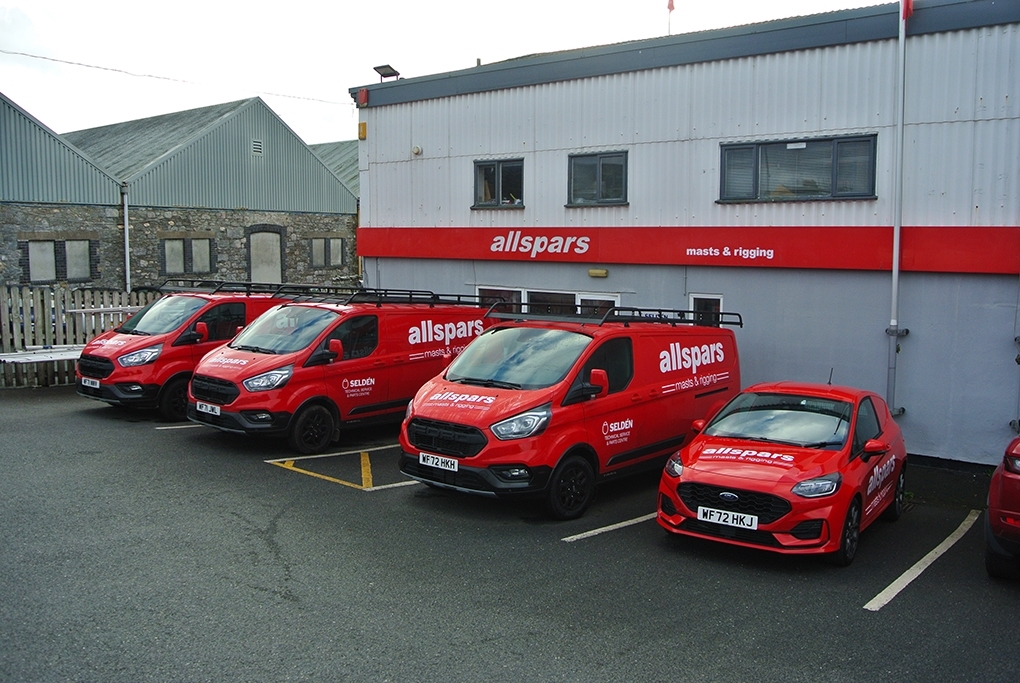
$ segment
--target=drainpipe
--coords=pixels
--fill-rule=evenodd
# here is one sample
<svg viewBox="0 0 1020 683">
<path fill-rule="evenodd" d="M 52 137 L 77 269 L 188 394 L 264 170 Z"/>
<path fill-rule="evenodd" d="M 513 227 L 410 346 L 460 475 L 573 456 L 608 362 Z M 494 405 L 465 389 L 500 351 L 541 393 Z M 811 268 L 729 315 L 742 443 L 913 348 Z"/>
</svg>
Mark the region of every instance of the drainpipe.
<svg viewBox="0 0 1020 683">
<path fill-rule="evenodd" d="M 897 357 L 899 349 L 899 338 L 910 334 L 908 329 L 898 329 L 898 304 L 901 250 L 902 205 L 903 201 L 903 162 L 904 132 L 906 20 L 902 8 L 899 13 L 897 95 L 898 114 L 895 131 L 894 196 L 893 219 L 892 284 L 890 325 L 886 330 L 889 340 L 887 385 L 886 400 L 893 415 L 902 415 L 906 410 L 902 407 L 896 407 L 895 396 Z"/>
<path fill-rule="evenodd" d="M 128 213 L 128 185 L 126 181 L 121 184 L 122 205 L 123 209 L 124 251 L 125 288 L 128 293 L 132 292 L 131 279 L 130 254 L 129 220 Z"/>
</svg>

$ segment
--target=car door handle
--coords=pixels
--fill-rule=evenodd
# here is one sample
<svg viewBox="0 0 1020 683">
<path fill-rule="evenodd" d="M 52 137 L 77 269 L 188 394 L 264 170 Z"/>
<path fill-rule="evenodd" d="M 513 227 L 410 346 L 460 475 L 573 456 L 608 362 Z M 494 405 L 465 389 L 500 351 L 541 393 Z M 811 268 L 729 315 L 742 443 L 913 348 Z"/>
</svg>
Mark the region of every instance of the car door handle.
<svg viewBox="0 0 1020 683">
<path fill-rule="evenodd" d="M 642 401 L 642 397 L 639 393 L 636 393 L 632 394 L 632 401 L 637 402 L 638 402 Z"/>
<path fill-rule="evenodd" d="M 379 359 L 381 360 L 378 360 L 374 361 L 373 365 L 377 367 L 383 366 L 387 363 L 386 362 L 385 360 Z"/>
</svg>

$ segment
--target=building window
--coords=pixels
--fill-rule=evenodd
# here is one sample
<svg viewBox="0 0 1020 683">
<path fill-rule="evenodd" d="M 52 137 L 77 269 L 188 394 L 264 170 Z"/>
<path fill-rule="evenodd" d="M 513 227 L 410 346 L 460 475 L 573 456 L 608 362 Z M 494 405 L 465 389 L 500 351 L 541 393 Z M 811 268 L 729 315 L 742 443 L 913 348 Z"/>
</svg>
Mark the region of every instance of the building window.
<svg viewBox="0 0 1020 683">
<path fill-rule="evenodd" d="M 76 281 L 89 280 L 91 277 L 91 267 L 90 244 L 89 240 L 66 240 L 65 245 L 66 275 L 68 281 Z"/>
<path fill-rule="evenodd" d="M 846 198 L 875 198 L 875 163 L 877 135 L 725 145 L 721 145 L 721 178 L 720 201 L 759 201 L 820 200 Z"/>
<path fill-rule="evenodd" d="M 78 240 L 30 240 L 17 243 L 21 254 L 22 283 L 47 283 L 65 281 L 81 282 L 90 280 L 94 277 L 98 252 L 94 252 L 95 243 L 87 239 Z"/>
<path fill-rule="evenodd" d="M 587 206 L 601 204 L 625 204 L 627 200 L 627 154 L 623 152 L 583 155 L 574 155 L 569 157 L 567 206 Z"/>
<path fill-rule="evenodd" d="M 184 239 L 168 239 L 164 241 L 165 271 L 166 275 L 181 274 L 185 273 L 184 244 Z"/>
<path fill-rule="evenodd" d="M 311 262 L 312 266 L 317 268 L 332 267 L 340 267 L 344 266 L 346 261 L 345 254 L 344 238 L 313 238 L 310 240 L 311 250 Z"/>
<path fill-rule="evenodd" d="M 56 269 L 55 241 L 29 241 L 28 246 L 29 278 L 31 282 L 47 282 L 57 280 Z"/>
<path fill-rule="evenodd" d="M 496 207 L 511 208 L 523 208 L 523 160 L 475 161 L 475 202 L 473 208 L 492 208 Z"/>
<path fill-rule="evenodd" d="M 192 273 L 212 273 L 211 240 L 207 239 L 193 239 L 188 241 L 190 241 L 192 260 Z"/>
<path fill-rule="evenodd" d="M 573 315 L 578 313 L 591 317 L 602 317 L 611 308 L 619 305 L 618 296 L 611 294 L 541 291 L 486 287 L 479 287 L 477 291 L 483 305 L 490 306 L 501 300 L 504 304 L 498 309 L 507 312 L 522 311 L 526 313 L 552 315 Z"/>
<path fill-rule="evenodd" d="M 689 308 L 694 314 L 694 322 L 699 325 L 705 325 L 718 327 L 720 324 L 720 318 L 719 314 L 722 310 L 722 304 L 723 300 L 722 295 L 714 294 L 707 294 L 689 293 Z"/>
<path fill-rule="evenodd" d="M 203 238 L 177 238 L 163 240 L 162 250 L 163 260 L 163 272 L 167 275 L 198 274 L 212 273 L 213 267 L 212 240 Z"/>
</svg>

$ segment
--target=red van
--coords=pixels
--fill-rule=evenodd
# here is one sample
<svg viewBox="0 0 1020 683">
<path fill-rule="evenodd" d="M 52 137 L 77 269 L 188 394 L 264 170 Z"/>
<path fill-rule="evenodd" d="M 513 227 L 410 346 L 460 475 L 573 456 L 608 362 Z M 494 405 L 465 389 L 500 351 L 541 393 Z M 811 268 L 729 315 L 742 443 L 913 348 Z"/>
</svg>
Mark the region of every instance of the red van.
<svg viewBox="0 0 1020 683">
<path fill-rule="evenodd" d="M 290 445 L 301 454 L 319 453 L 339 438 L 339 429 L 372 420 L 399 420 L 420 385 L 435 375 L 490 323 L 477 297 L 408 290 L 361 290 L 348 297 L 303 297 L 269 310 L 228 344 L 205 357 L 196 369 L 189 391 L 188 417 L 196 422 L 234 433 L 288 436 Z"/>
<path fill-rule="evenodd" d="M 121 325 L 94 338 L 84 348 L 76 365 L 76 388 L 79 395 L 111 404 L 145 408 L 158 408 L 163 419 L 177 422 L 186 418 L 187 386 L 195 366 L 205 354 L 235 336 L 237 330 L 299 291 L 309 291 L 303 286 L 216 281 L 174 280 L 165 283 L 160 289 L 168 293 L 140 310 Z"/>
<path fill-rule="evenodd" d="M 471 343 L 443 374 L 424 385 L 409 407 L 399 438 L 403 449 L 401 472 L 428 485 L 495 497 L 543 495 L 553 517 L 567 519 L 580 516 L 591 502 L 597 482 L 646 468 L 662 469 L 664 459 L 689 437 L 692 421 L 707 417 L 739 392 L 740 380 L 735 334 L 716 325 L 743 325 L 739 314 L 613 307 L 600 318 L 498 312 L 499 306 L 490 314 L 501 321 Z"/>
</svg>

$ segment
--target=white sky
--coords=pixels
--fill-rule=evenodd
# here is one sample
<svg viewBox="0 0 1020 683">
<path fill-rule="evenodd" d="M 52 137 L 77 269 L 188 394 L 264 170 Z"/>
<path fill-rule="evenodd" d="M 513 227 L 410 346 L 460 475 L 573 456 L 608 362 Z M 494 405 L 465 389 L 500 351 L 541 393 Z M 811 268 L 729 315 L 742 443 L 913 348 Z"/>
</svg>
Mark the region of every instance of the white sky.
<svg viewBox="0 0 1020 683">
<path fill-rule="evenodd" d="M 675 12 L 667 12 L 667 0 L 517 0 L 498 2 L 469 0 L 291 0 L 282 3 L 259 0 L 134 0 L 0 0 L 0 91 L 58 134 L 259 95 L 307 144 L 356 138 L 357 113 L 347 89 L 380 81 L 372 67 L 389 63 L 407 78 L 457 70 L 531 54 L 635 40 L 885 3 L 875 0 L 674 0 Z"/>
</svg>

